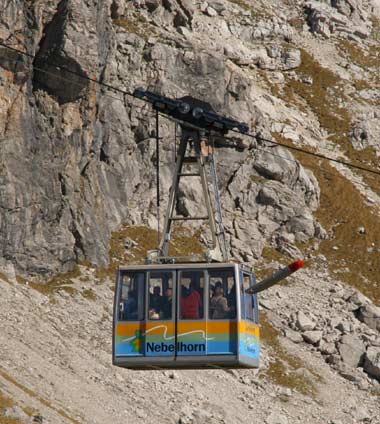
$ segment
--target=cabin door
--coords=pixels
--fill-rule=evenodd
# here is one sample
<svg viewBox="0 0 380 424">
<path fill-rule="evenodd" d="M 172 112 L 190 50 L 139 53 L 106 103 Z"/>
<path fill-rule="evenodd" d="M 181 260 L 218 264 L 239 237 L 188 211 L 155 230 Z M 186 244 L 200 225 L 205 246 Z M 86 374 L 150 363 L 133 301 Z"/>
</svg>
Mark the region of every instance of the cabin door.
<svg viewBox="0 0 380 424">
<path fill-rule="evenodd" d="M 237 286 L 235 282 L 235 268 L 227 269 L 209 269 L 208 274 L 208 299 L 207 334 L 208 338 L 207 345 L 207 351 L 208 355 L 228 355 L 237 353 Z"/>
<path fill-rule="evenodd" d="M 146 319 L 145 344 L 145 355 L 148 356 L 169 358 L 170 357 L 175 357 L 176 341 L 175 307 L 176 291 L 176 286 L 175 282 L 176 272 L 168 270 L 154 271 L 147 272 Z"/>
<path fill-rule="evenodd" d="M 207 354 L 207 330 L 205 297 L 206 281 L 204 270 L 182 270 L 177 273 L 178 288 L 177 293 L 177 328 L 176 351 L 177 358 L 184 360 L 186 356 L 203 356 Z"/>
</svg>

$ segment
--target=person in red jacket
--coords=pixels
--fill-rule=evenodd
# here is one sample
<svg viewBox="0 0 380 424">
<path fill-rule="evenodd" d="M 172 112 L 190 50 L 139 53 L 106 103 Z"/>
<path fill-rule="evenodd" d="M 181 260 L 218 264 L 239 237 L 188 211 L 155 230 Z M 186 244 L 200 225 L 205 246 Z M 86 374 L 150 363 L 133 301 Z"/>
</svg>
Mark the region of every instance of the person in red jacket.
<svg viewBox="0 0 380 424">
<path fill-rule="evenodd" d="M 190 284 L 189 290 L 184 291 L 184 287 L 182 287 L 181 306 L 182 315 L 181 318 L 186 319 L 197 319 L 201 318 L 202 305 L 202 301 L 200 293 L 196 290 L 196 286 L 193 280 Z"/>
</svg>

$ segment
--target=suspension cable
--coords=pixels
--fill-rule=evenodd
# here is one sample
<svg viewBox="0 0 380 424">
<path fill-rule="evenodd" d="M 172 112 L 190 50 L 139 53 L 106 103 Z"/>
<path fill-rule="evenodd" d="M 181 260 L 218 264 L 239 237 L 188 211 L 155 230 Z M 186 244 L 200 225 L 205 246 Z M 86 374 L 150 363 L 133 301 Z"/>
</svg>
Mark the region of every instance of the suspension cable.
<svg viewBox="0 0 380 424">
<path fill-rule="evenodd" d="M 358 165 L 342 160 L 330 157 L 298 147 L 293 146 L 257 135 L 249 133 L 243 133 L 233 128 L 232 131 L 238 134 L 252 138 L 258 141 L 263 141 L 312 156 L 316 157 L 340 164 L 348 167 L 377 175 L 380 175 L 380 171 Z M 111 85 L 71 70 L 61 65 L 45 60 L 44 61 L 45 64 L 62 70 L 78 77 L 94 83 L 113 91 L 128 96 L 144 101 L 147 101 L 145 99 L 141 99 L 130 92 Z M 1 41 L 0 40 L 0 45 L 12 51 L 35 60 L 37 57 L 10 46 Z M 33 68 L 48 75 L 79 85 L 73 81 L 69 80 L 52 72 L 47 71 L 33 64 Z M 6 60 L 24 63 L 16 59 L 8 58 Z"/>
</svg>

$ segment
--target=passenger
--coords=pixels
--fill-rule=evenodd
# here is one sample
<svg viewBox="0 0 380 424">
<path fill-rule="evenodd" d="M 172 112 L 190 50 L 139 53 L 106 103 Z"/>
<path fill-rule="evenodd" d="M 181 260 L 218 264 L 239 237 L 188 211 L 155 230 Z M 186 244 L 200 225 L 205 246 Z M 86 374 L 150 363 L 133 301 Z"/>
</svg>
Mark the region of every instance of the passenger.
<svg viewBox="0 0 380 424">
<path fill-rule="evenodd" d="M 210 301 L 210 319 L 223 319 L 228 318 L 228 312 L 231 310 L 228 306 L 226 297 L 224 295 L 224 291 L 222 285 L 223 284 L 219 281 L 215 283 L 214 289 L 214 293 Z"/>
<path fill-rule="evenodd" d="M 160 317 L 159 313 L 157 313 L 155 309 L 149 309 L 148 316 L 149 314 L 149 319 L 156 320 L 160 319 Z"/>
<path fill-rule="evenodd" d="M 171 319 L 172 315 L 172 288 L 168 287 L 165 292 L 165 295 L 163 299 L 162 306 L 162 318 L 165 319 Z"/>
<path fill-rule="evenodd" d="M 190 284 L 189 290 L 184 292 L 184 287 L 182 286 L 181 306 L 182 316 L 183 319 L 199 319 L 202 315 L 202 301 L 201 297 L 199 293 L 196 289 L 196 285 L 193 280 Z"/>
<path fill-rule="evenodd" d="M 227 296 L 227 298 L 228 306 L 230 310 L 229 315 L 230 318 L 235 318 L 236 316 L 236 284 L 235 282 Z"/>
<path fill-rule="evenodd" d="M 229 307 L 234 306 L 236 302 L 236 283 L 234 283 L 231 289 L 228 294 L 227 298 L 228 304 Z"/>
<path fill-rule="evenodd" d="M 159 317 L 162 307 L 162 302 L 161 289 L 158 285 L 153 288 L 153 294 L 150 294 L 149 309 L 149 315 L 151 319 L 159 319 L 157 318 L 151 318 L 150 314 L 151 315 L 157 316 Z"/>
<path fill-rule="evenodd" d="M 123 319 L 126 320 L 132 320 L 137 318 L 137 299 L 136 292 L 132 290 L 129 290 L 128 293 L 127 297 L 123 302 Z"/>
</svg>

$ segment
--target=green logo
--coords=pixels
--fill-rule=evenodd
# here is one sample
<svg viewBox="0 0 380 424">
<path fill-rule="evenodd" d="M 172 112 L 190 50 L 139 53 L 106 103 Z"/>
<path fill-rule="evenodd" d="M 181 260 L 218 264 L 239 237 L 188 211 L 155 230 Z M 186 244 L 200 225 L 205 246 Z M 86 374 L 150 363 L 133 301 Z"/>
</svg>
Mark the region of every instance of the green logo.
<svg viewBox="0 0 380 424">
<path fill-rule="evenodd" d="M 132 347 L 132 352 L 136 352 L 138 353 L 141 351 L 142 347 L 142 335 L 141 330 L 136 330 L 135 333 L 135 338 L 131 343 Z"/>
</svg>

